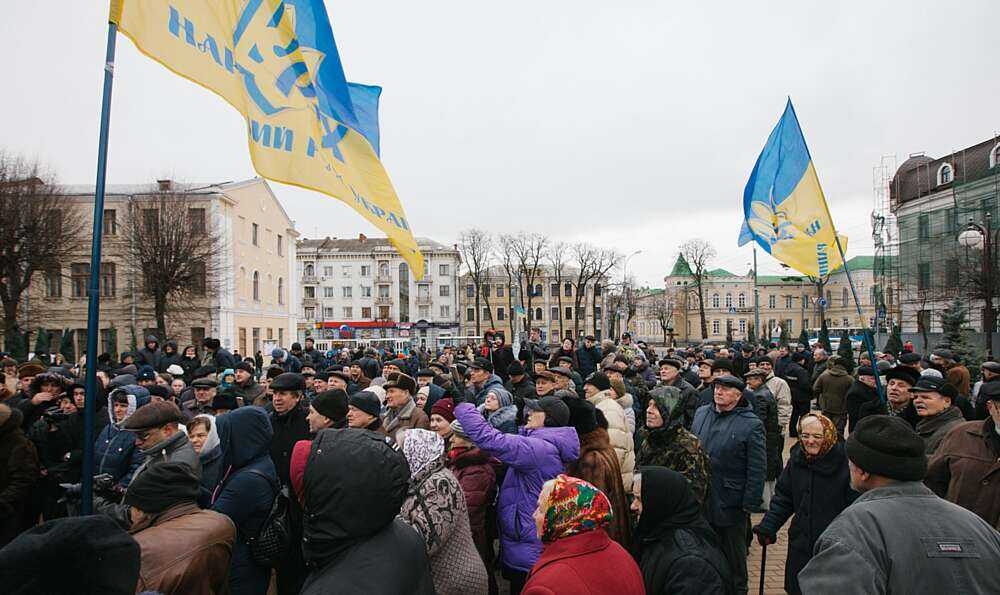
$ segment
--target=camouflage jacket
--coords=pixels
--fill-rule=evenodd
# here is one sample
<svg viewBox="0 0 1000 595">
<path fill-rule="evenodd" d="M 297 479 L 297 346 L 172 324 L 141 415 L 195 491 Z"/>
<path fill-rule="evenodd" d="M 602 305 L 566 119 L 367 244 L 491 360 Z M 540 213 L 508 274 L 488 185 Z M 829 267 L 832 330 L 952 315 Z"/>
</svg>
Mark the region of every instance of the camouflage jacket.
<svg viewBox="0 0 1000 595">
<path fill-rule="evenodd" d="M 711 467 L 710 460 L 697 436 L 675 423 L 669 427 L 650 430 L 644 427 L 640 430 L 643 440 L 637 456 L 637 473 L 640 466 L 662 466 L 684 475 L 689 481 L 695 496 L 704 509 L 708 499 L 711 481 Z"/>
</svg>

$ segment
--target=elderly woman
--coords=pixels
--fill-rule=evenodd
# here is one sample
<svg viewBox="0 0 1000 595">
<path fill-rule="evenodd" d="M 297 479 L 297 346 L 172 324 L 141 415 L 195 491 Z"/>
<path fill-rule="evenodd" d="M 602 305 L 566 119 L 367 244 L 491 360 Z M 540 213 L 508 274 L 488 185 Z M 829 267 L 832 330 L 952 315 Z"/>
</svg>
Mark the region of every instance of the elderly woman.
<svg viewBox="0 0 1000 595">
<path fill-rule="evenodd" d="M 801 418 L 798 425 L 799 442 L 791 448 L 788 463 L 778 480 L 768 511 L 760 524 L 753 528 L 761 545 L 774 543 L 779 529 L 789 518 L 793 517 L 790 529 L 784 586 L 787 592 L 793 594 L 801 593 L 796 577 L 811 559 L 815 543 L 826 528 L 858 495 L 851 487 L 845 447 L 843 442 L 838 440 L 838 431 L 833 421 L 819 413 L 811 413 Z"/>
<path fill-rule="evenodd" d="M 500 431 L 509 434 L 517 434 L 517 409 L 512 394 L 504 389 L 497 388 L 490 391 L 487 395 L 484 403 L 477 408 L 486 418 L 490 425 Z"/>
<path fill-rule="evenodd" d="M 552 593 L 638 595 L 645 593 L 641 574 L 638 567 L 627 551 L 609 537 L 606 531 L 613 518 L 610 501 L 598 488 L 581 479 L 561 474 L 542 485 L 533 516 L 538 536 L 544 545 L 541 555 L 533 567 L 522 592 L 526 594 L 539 595 Z"/>
<path fill-rule="evenodd" d="M 632 491 L 634 496 L 631 507 L 638 520 L 633 538 L 632 553 L 641 570 L 647 593 L 654 594 L 666 593 L 682 595 L 722 595 L 728 593 L 731 576 L 727 562 L 719 547 L 717 537 L 705 519 L 690 484 L 683 475 L 667 468 L 654 466 L 641 468 L 634 478 Z"/>
<path fill-rule="evenodd" d="M 909 390 L 913 396 L 913 404 L 919 418 L 915 430 L 925 442 L 925 455 L 933 455 L 944 438 L 952 428 L 965 421 L 961 411 L 956 405 L 958 394 L 954 387 L 940 378 L 924 376 Z"/>
<path fill-rule="evenodd" d="M 697 500 L 704 507 L 707 501 L 708 489 L 711 479 L 711 467 L 709 458 L 702 446 L 699 438 L 683 427 L 683 416 L 678 407 L 682 397 L 680 389 L 672 386 L 660 386 L 651 391 L 646 412 L 646 420 L 645 427 L 640 429 L 641 445 L 637 457 L 637 466 L 662 466 L 682 474 L 690 483 Z"/>
<path fill-rule="evenodd" d="M 408 491 L 399 515 L 420 533 L 427 549 L 435 589 L 438 595 L 484 593 L 488 591 L 487 572 L 473 541 L 465 496 L 461 486 L 453 474 L 445 468 L 444 440 L 433 431 L 414 428 L 401 430 L 396 439 L 409 464 L 411 474 Z"/>
<path fill-rule="evenodd" d="M 199 498 L 199 505 L 203 508 L 210 507 L 212 492 L 219 483 L 222 460 L 222 451 L 214 417 L 209 415 L 197 415 L 186 426 L 187 434 L 192 447 L 199 456 L 202 470 L 201 479 L 201 494 Z"/>
</svg>

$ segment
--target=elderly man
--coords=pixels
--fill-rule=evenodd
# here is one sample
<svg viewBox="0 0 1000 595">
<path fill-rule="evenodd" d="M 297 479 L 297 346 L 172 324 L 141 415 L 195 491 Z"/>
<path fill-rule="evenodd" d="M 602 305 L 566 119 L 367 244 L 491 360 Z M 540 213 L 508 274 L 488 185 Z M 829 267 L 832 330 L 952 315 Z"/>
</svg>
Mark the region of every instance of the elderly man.
<svg viewBox="0 0 1000 595">
<path fill-rule="evenodd" d="M 766 464 L 766 439 L 763 425 L 743 396 L 744 382 L 732 376 L 723 376 L 715 379 L 715 403 L 698 408 L 691 430 L 700 440 L 711 461 L 711 489 L 706 518 L 719 537 L 720 546 L 729 563 L 737 593 L 746 593 L 748 588 L 746 557 L 750 513 L 758 511 L 761 506 Z"/>
<path fill-rule="evenodd" d="M 681 400 L 675 409 L 679 412 L 685 429 L 691 429 L 698 405 L 698 394 L 692 385 L 681 377 L 681 373 L 685 365 L 682 360 L 675 358 L 666 358 L 658 361 L 660 382 L 657 386 L 673 386 L 681 390 Z"/>
<path fill-rule="evenodd" d="M 197 415 L 202 414 L 213 415 L 212 403 L 217 391 L 218 383 L 212 376 L 207 376 L 193 381 L 191 385 L 194 391 L 195 398 L 183 403 L 184 412 L 188 418 L 192 418 Z"/>
<path fill-rule="evenodd" d="M 250 405 L 251 404 L 261 406 L 266 405 L 266 387 L 258 383 L 255 379 L 253 365 L 244 361 L 236 365 L 235 372 L 235 383 L 238 390 L 243 399 L 244 404 Z"/>
<path fill-rule="evenodd" d="M 926 448 L 925 454 L 929 456 L 935 453 L 938 446 L 951 429 L 965 421 L 959 409 L 955 404 L 958 394 L 954 387 L 941 378 L 923 377 L 909 390 L 913 396 L 913 403 L 919 417 L 915 430 L 925 442 Z"/>
<path fill-rule="evenodd" d="M 760 356 L 756 359 L 757 369 L 761 369 L 768 373 L 765 383 L 774 396 L 778 406 L 778 411 L 779 425 L 783 435 L 789 426 L 793 411 L 791 390 L 788 384 L 784 379 L 774 375 L 772 360 L 766 356 Z"/>
<path fill-rule="evenodd" d="M 550 370 L 545 370 L 535 375 L 535 398 L 541 398 L 547 396 L 552 396 L 560 387 L 560 376 Z"/>
<path fill-rule="evenodd" d="M 429 429 L 429 417 L 423 410 L 417 407 L 413 397 L 418 390 L 415 380 L 409 376 L 401 373 L 392 373 L 383 387 L 386 391 L 386 410 L 382 417 L 383 432 L 395 442 L 399 430 L 416 428 Z"/>
<path fill-rule="evenodd" d="M 849 461 L 852 488 L 862 494 L 830 524 L 816 543 L 813 557 L 797 577 L 803 593 L 1000 593 L 1000 534 L 975 514 L 936 496 L 922 483 L 927 471 L 924 443 L 908 424 L 899 418 L 878 415 L 864 418 L 847 440 L 846 448 Z"/>
<path fill-rule="evenodd" d="M 366 390 L 350 395 L 348 402 L 347 423 L 349 427 L 374 431 L 379 431 L 381 427 L 381 411 L 382 407 L 377 395 L 372 392 Z"/>
<path fill-rule="evenodd" d="M 141 553 L 141 563 L 136 592 L 224 594 L 229 591 L 228 576 L 233 545 L 236 538 L 236 529 L 229 517 L 214 511 L 200 509 L 196 503 L 200 488 L 199 480 L 187 464 L 172 462 L 154 466 L 144 473 L 135 477 L 124 500 L 130 511 L 130 533 L 139 545 Z"/>
<path fill-rule="evenodd" d="M 878 400 L 870 401 L 863 403 L 859 406 L 858 421 L 870 415 L 883 414 L 899 417 L 908 423 L 914 429 L 920 418 L 912 402 L 911 390 L 920 378 L 920 373 L 910 367 L 901 365 L 888 370 L 885 374 L 887 405 Z"/>
</svg>

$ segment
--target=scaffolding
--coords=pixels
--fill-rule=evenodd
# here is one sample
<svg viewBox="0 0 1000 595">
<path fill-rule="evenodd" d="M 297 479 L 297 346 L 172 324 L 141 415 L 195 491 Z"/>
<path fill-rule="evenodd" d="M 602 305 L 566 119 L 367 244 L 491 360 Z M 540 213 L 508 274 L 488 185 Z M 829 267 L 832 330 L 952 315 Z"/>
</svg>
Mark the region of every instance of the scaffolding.
<svg viewBox="0 0 1000 595">
<path fill-rule="evenodd" d="M 882 155 L 879 164 L 873 167 L 873 188 L 872 235 L 874 250 L 873 274 L 874 278 L 874 295 L 876 307 L 874 334 L 877 347 L 884 344 L 894 325 L 899 325 L 901 316 L 899 294 L 899 243 L 896 218 L 892 208 L 892 198 L 891 185 L 897 169 L 897 161 L 895 155 Z"/>
</svg>

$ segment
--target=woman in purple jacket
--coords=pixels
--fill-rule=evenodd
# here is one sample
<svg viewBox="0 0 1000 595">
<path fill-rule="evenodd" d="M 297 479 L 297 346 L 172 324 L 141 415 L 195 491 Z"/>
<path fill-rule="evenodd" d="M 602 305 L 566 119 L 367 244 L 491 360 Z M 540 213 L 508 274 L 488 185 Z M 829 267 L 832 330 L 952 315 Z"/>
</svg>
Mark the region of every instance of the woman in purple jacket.
<svg viewBox="0 0 1000 595">
<path fill-rule="evenodd" d="M 472 404 L 463 403 L 455 407 L 454 415 L 470 439 L 484 452 L 495 457 L 508 466 L 500 491 L 497 507 L 497 520 L 501 545 L 501 560 L 504 575 L 510 582 L 510 594 L 515 595 L 520 593 L 529 572 L 541 554 L 542 544 L 536 534 L 533 516 L 539 494 L 544 483 L 564 472 L 565 466 L 579 457 L 579 441 L 575 428 L 567 427 L 570 415 L 568 407 L 557 397 L 545 397 L 537 400 L 527 399 L 524 406 L 527 421 L 517 434 L 505 434 L 492 427 Z"/>
</svg>

